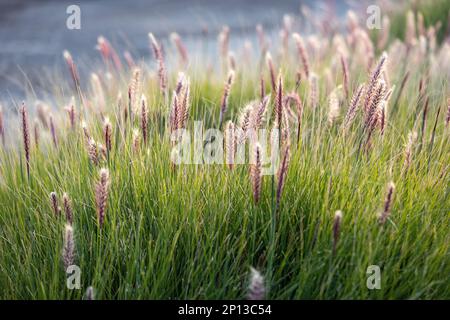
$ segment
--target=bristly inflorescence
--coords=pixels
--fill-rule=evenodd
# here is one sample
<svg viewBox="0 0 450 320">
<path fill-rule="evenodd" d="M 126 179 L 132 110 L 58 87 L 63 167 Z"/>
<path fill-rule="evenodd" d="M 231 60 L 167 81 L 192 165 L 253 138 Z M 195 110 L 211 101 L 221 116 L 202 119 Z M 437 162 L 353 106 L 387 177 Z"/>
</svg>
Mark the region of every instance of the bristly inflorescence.
<svg viewBox="0 0 450 320">
<path fill-rule="evenodd" d="M 108 156 L 111 151 L 112 147 L 112 126 L 111 122 L 107 116 L 104 120 L 103 129 L 103 131 L 105 146 Z"/>
<path fill-rule="evenodd" d="M 280 71 L 278 76 L 276 89 L 275 106 L 275 124 L 276 128 L 281 129 L 283 121 L 283 79 L 281 71 Z"/>
<path fill-rule="evenodd" d="M 106 213 L 110 182 L 109 177 L 109 170 L 105 168 L 101 168 L 99 174 L 100 178 L 99 179 L 95 186 L 95 194 L 97 211 L 97 215 L 100 228 L 103 228 Z"/>
<path fill-rule="evenodd" d="M 51 204 L 55 217 L 59 217 L 61 214 L 61 208 L 58 203 L 58 200 L 56 192 L 51 192 L 50 195 Z"/>
<path fill-rule="evenodd" d="M 50 114 L 49 118 L 50 128 L 53 144 L 56 149 L 58 146 L 58 139 L 57 135 L 56 128 L 54 121 L 53 115 Z"/>
<path fill-rule="evenodd" d="M 65 225 L 64 244 L 62 256 L 65 271 L 70 266 L 74 264 L 75 260 L 75 244 L 73 232 L 73 227 L 69 224 Z"/>
<path fill-rule="evenodd" d="M 348 64 L 346 59 L 342 53 L 340 53 L 340 59 L 342 68 L 343 76 L 343 86 L 346 100 L 347 98 L 348 100 L 349 90 L 349 84 L 350 80 L 349 79 L 349 75 Z"/>
<path fill-rule="evenodd" d="M 160 89 L 164 97 L 165 95 L 166 97 L 167 83 L 167 78 L 165 65 L 163 53 L 160 45 L 152 33 L 149 33 L 149 37 L 151 45 L 153 49 L 155 59 L 157 60 L 158 66 L 158 74 Z"/>
<path fill-rule="evenodd" d="M 141 91 L 141 69 L 136 67 L 132 72 L 132 76 L 128 88 L 128 109 L 125 109 L 124 117 L 126 122 L 128 116 L 132 122 L 134 120 L 134 114 L 138 113 L 139 107 L 139 94 Z"/>
<path fill-rule="evenodd" d="M 233 83 L 235 75 L 235 72 L 231 69 L 228 74 L 227 80 L 225 83 L 225 85 L 221 101 L 220 112 L 219 124 L 219 128 L 222 126 L 223 120 L 227 111 L 228 107 L 228 102 L 231 90 L 231 87 Z"/>
<path fill-rule="evenodd" d="M 414 150 L 415 145 L 417 140 L 417 132 L 415 131 L 411 131 L 408 135 L 407 141 L 405 145 L 404 154 L 404 170 L 407 171 L 411 165 L 412 161 L 412 158 Z"/>
<path fill-rule="evenodd" d="M 230 121 L 226 124 L 225 131 L 225 143 L 226 163 L 231 171 L 234 167 L 235 163 L 236 143 L 236 131 L 234 123 Z"/>
<path fill-rule="evenodd" d="M 261 300 L 265 299 L 266 291 L 264 278 L 259 271 L 253 268 L 251 268 L 250 273 L 250 280 L 248 290 L 247 299 L 250 300 Z"/>
<path fill-rule="evenodd" d="M 21 118 L 22 132 L 23 143 L 25 156 L 27 175 L 29 179 L 30 177 L 30 147 L 31 149 L 30 142 L 30 138 L 29 125 L 28 114 L 26 108 L 25 103 L 23 103 L 20 109 Z"/>
<path fill-rule="evenodd" d="M 339 210 L 335 212 L 333 224 L 333 256 L 336 252 L 337 246 L 340 234 L 341 225 L 342 219 L 342 211 Z"/>
<path fill-rule="evenodd" d="M 70 51 L 65 50 L 63 53 L 64 58 L 66 62 L 72 77 L 73 82 L 76 89 L 77 90 L 79 89 L 80 81 L 80 80 L 76 66 L 70 53 L 68 52 Z"/>
<path fill-rule="evenodd" d="M 267 65 L 269 72 L 271 82 L 272 92 L 276 92 L 277 84 L 276 79 L 275 68 L 273 62 L 272 56 L 271 56 L 270 52 L 267 52 L 265 57 Z"/>
<path fill-rule="evenodd" d="M 317 74 L 313 73 L 311 73 L 308 79 L 309 79 L 310 90 L 309 97 L 309 105 L 312 109 L 316 109 L 318 104 L 318 97 L 319 93 L 318 82 L 318 78 Z"/>
<path fill-rule="evenodd" d="M 364 107 L 364 111 L 366 115 L 370 112 L 370 108 L 374 105 L 372 101 L 375 97 L 374 93 L 377 89 L 377 86 L 379 91 L 379 80 L 381 75 L 383 71 L 383 69 L 387 59 L 387 53 L 383 52 L 378 63 L 372 73 L 365 93 Z"/>
<path fill-rule="evenodd" d="M 177 84 L 172 96 L 172 100 L 170 108 L 169 119 L 169 126 L 171 134 L 175 132 L 179 129 L 185 129 L 187 124 L 190 108 L 190 80 L 186 77 L 184 73 L 179 73 Z"/>
<path fill-rule="evenodd" d="M 95 295 L 94 288 L 91 286 L 89 286 L 86 291 L 85 298 L 87 300 L 95 300 Z"/>
<path fill-rule="evenodd" d="M 67 108 L 66 106 L 66 110 L 68 114 L 70 125 L 70 126 L 72 130 L 75 129 L 76 116 L 76 112 L 75 107 L 73 101 L 74 100 L 72 97 L 72 102 Z"/>
<path fill-rule="evenodd" d="M 145 145 L 147 145 L 149 133 L 148 132 L 148 120 L 149 122 L 148 116 L 148 112 L 147 101 L 146 97 L 142 94 L 141 101 L 141 110 L 140 114 L 141 128 L 142 136 L 144 144 Z"/>
<path fill-rule="evenodd" d="M 262 176 L 262 149 L 260 144 L 256 143 L 253 150 L 252 159 L 250 166 L 250 175 L 251 183 L 253 191 L 253 198 L 255 203 L 259 203 L 261 194 Z"/>
<path fill-rule="evenodd" d="M 338 95 L 341 89 L 341 86 L 339 86 L 333 90 L 330 94 L 329 99 L 328 123 L 331 127 L 335 121 L 338 117 L 340 112 L 340 104 L 339 97 Z"/>
<path fill-rule="evenodd" d="M 178 52 L 180 57 L 180 61 L 182 66 L 186 66 L 188 62 L 188 55 L 187 50 L 181 38 L 178 33 L 174 32 L 172 33 L 171 33 L 170 37 Z"/>
<path fill-rule="evenodd" d="M 36 118 L 34 121 L 33 128 L 34 138 L 34 142 L 36 149 L 39 149 L 40 134 L 39 127 L 39 122 Z"/>
<path fill-rule="evenodd" d="M 99 163 L 101 159 L 99 152 L 99 148 L 97 143 L 91 138 L 89 138 L 87 144 L 87 151 L 90 162 L 95 166 L 97 166 Z"/>
<path fill-rule="evenodd" d="M 72 225 L 73 223 L 73 211 L 71 201 L 67 193 L 64 193 L 63 196 L 63 203 L 64 211 L 66 216 L 66 220 L 69 225 Z"/>
<path fill-rule="evenodd" d="M 383 206 L 383 209 L 378 218 L 379 223 L 383 225 L 384 224 L 385 224 L 387 220 L 390 216 L 392 208 L 393 196 L 394 196 L 395 186 L 393 182 L 389 182 L 387 186 L 387 189 L 385 198 Z"/>
<path fill-rule="evenodd" d="M 363 94 L 364 88 L 364 84 L 360 84 L 354 92 L 354 93 L 351 100 L 350 105 L 347 111 L 344 122 L 344 129 L 347 130 L 355 118 L 358 110 L 361 98 Z"/>
<path fill-rule="evenodd" d="M 297 48 L 299 56 L 302 62 L 304 73 L 306 78 L 309 79 L 310 75 L 310 71 L 309 60 L 308 54 L 306 50 L 303 38 L 297 33 L 294 33 L 292 36 L 295 41 Z"/>
<path fill-rule="evenodd" d="M 249 112 L 248 119 L 242 119 L 245 121 L 243 122 L 248 121 L 246 125 L 243 126 L 244 131 L 250 128 L 256 131 L 262 128 L 264 120 L 264 118 L 270 99 L 270 95 L 268 95 L 263 98 L 261 102 L 257 103 L 258 102 L 255 102 L 251 104 L 251 108 Z"/>
</svg>

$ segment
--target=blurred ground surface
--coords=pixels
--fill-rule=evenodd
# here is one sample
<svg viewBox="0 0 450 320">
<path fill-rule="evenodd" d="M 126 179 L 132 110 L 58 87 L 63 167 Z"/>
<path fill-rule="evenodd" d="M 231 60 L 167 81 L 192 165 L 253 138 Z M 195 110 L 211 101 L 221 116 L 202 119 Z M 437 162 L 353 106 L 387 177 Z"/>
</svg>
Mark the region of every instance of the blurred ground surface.
<svg viewBox="0 0 450 320">
<path fill-rule="evenodd" d="M 217 43 L 217 33 L 225 23 L 231 27 L 231 39 L 235 41 L 254 33 L 254 28 L 257 23 L 263 24 L 266 30 L 271 30 L 280 25 L 284 13 L 299 14 L 301 2 L 315 9 L 324 4 L 311 0 L 296 1 L 254 0 L 138 0 L 131 1 L 115 0 L 27 0 L 0 0 L 0 98 L 8 100 L 12 97 L 24 96 L 27 83 L 32 85 L 37 92 L 44 89 L 42 84 L 51 72 L 63 66 L 62 51 L 67 48 L 80 65 L 88 61 L 90 65 L 100 58 L 95 46 L 98 35 L 104 35 L 118 48 L 127 48 L 137 56 L 150 57 L 147 34 L 151 31 L 159 38 L 167 37 L 172 31 L 177 31 L 182 37 L 190 51 L 202 36 L 210 42 Z M 66 28 L 66 20 L 68 16 L 65 9 L 73 3 L 81 7 L 81 30 L 70 30 Z M 330 1 L 341 10 L 342 5 L 339 1 Z"/>
</svg>

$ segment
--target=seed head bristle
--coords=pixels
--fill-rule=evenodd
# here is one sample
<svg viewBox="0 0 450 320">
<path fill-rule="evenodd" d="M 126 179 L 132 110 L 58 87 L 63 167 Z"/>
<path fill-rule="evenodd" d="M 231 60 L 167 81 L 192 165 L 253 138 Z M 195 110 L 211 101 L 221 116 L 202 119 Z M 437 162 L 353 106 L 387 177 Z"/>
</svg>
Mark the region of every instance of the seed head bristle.
<svg viewBox="0 0 450 320">
<path fill-rule="evenodd" d="M 282 110 L 282 118 L 281 135 L 281 139 L 280 141 L 282 145 L 285 145 L 290 146 L 291 142 L 291 133 L 290 129 L 289 116 L 293 117 L 292 112 L 289 107 L 288 108 L 284 106 Z"/>
<path fill-rule="evenodd" d="M 180 129 L 184 129 L 186 128 L 187 120 L 189 115 L 190 105 L 190 81 L 187 77 L 184 80 L 183 89 L 178 93 L 179 99 L 178 97 L 179 104 L 177 112 L 178 112 L 177 119 L 177 128 Z"/>
<path fill-rule="evenodd" d="M 179 95 L 184 85 L 186 75 L 182 72 L 179 72 L 178 74 L 178 78 L 176 87 L 175 91 L 176 95 Z"/>
<path fill-rule="evenodd" d="M 261 193 L 262 173 L 262 151 L 260 143 L 255 143 L 255 144 L 252 156 L 252 160 L 250 166 L 250 176 L 253 193 L 253 198 L 256 204 L 259 202 Z"/>
<path fill-rule="evenodd" d="M 220 53 L 223 60 L 225 60 L 228 54 L 229 50 L 229 39 L 230 29 L 227 25 L 223 26 L 221 32 L 219 33 L 218 40 Z"/>
<path fill-rule="evenodd" d="M 67 113 L 69 117 L 69 120 L 71 129 L 73 129 L 75 128 L 76 114 L 74 103 L 71 103 L 66 109 Z M 74 100 L 72 97 L 72 101 Z"/>
<path fill-rule="evenodd" d="M 68 267 L 74 264 L 75 258 L 75 243 L 73 233 L 73 227 L 69 224 L 68 223 L 65 227 L 64 244 L 62 256 L 63 260 L 64 268 L 66 271 Z"/>
<path fill-rule="evenodd" d="M 98 146 L 96 142 L 91 138 L 89 138 L 87 146 L 88 156 L 91 162 L 94 166 L 97 166 L 99 164 L 100 160 Z"/>
<path fill-rule="evenodd" d="M 265 95 L 265 83 L 263 75 L 261 75 L 260 78 L 260 98 L 263 99 Z"/>
<path fill-rule="evenodd" d="M 268 68 L 270 76 L 271 84 L 272 88 L 272 92 L 276 92 L 277 85 L 276 80 L 275 70 L 271 54 L 269 53 L 271 52 L 267 52 L 266 55 L 266 61 Z"/>
<path fill-rule="evenodd" d="M 95 300 L 95 295 L 94 288 L 91 286 L 89 286 L 86 291 L 85 298 L 87 300 Z"/>
<path fill-rule="evenodd" d="M 268 46 L 264 30 L 262 25 L 260 24 L 259 23 L 256 27 L 257 37 L 258 35 L 258 41 L 262 56 L 264 57 L 265 53 L 267 52 Z"/>
<path fill-rule="evenodd" d="M 91 72 L 90 82 L 92 89 L 92 98 L 95 105 L 95 111 L 97 111 L 101 114 L 103 114 L 104 113 L 107 106 L 105 94 L 102 82 L 97 74 L 93 72 L 92 74 Z"/>
<path fill-rule="evenodd" d="M 384 66 L 386 62 L 387 58 L 387 53 L 383 52 L 377 65 L 371 75 L 370 80 L 365 93 L 364 110 L 365 114 L 369 113 L 369 110 L 372 102 L 374 91 L 376 90 L 377 86 L 379 83 L 380 75 L 382 74 Z"/>
<path fill-rule="evenodd" d="M 332 91 L 329 96 L 329 106 L 328 119 L 328 123 L 331 127 L 332 126 L 335 120 L 339 117 L 340 109 L 340 105 L 339 101 L 338 92 L 341 88 L 341 86 L 339 86 Z"/>
<path fill-rule="evenodd" d="M 36 104 L 36 107 L 37 115 L 41 123 L 45 129 L 48 129 L 49 127 L 48 120 L 49 106 L 46 104 L 40 101 L 39 100 Z"/>
<path fill-rule="evenodd" d="M 110 66 L 110 62 L 111 60 L 114 64 L 115 68 L 120 71 L 122 69 L 122 65 L 119 57 L 117 53 L 113 47 L 107 39 L 103 36 L 99 36 L 97 39 L 97 47 L 96 47 L 100 52 L 105 63 L 106 63 L 109 68 Z"/>
<path fill-rule="evenodd" d="M 63 205 L 66 217 L 67 223 L 70 225 L 74 224 L 73 223 L 73 212 L 71 202 L 69 197 L 67 193 L 64 193 L 63 196 Z"/>
<path fill-rule="evenodd" d="M 97 215 L 100 228 L 103 227 L 106 211 L 108 197 L 110 180 L 109 182 L 109 171 L 105 168 L 101 168 L 99 175 L 100 177 L 98 181 L 95 186 L 95 194 L 97 211 Z"/>
<path fill-rule="evenodd" d="M 348 64 L 346 59 L 342 53 L 341 52 L 340 57 L 341 64 L 343 76 L 343 86 L 346 99 L 347 97 L 348 99 L 349 91 L 349 75 Z"/>
<path fill-rule="evenodd" d="M 256 131 L 262 128 L 262 127 L 264 120 L 264 116 L 270 99 L 270 95 L 268 95 L 263 98 L 261 102 L 257 103 L 256 102 L 252 104 L 252 110 L 250 111 L 250 115 L 248 121 L 249 121 L 248 125 L 246 129 L 249 127 L 254 130 Z"/>
<path fill-rule="evenodd" d="M 413 46 L 416 42 L 416 30 L 415 19 L 413 11 L 409 10 L 406 15 L 406 23 L 405 40 L 408 45 L 409 46 Z"/>
<path fill-rule="evenodd" d="M 276 90 L 275 105 L 275 124 L 277 128 L 281 129 L 283 118 L 283 80 L 281 71 L 280 70 L 278 77 Z"/>
<path fill-rule="evenodd" d="M 88 129 L 87 124 L 85 120 L 82 120 L 81 123 L 81 127 L 83 131 L 84 137 L 88 143 L 91 138 L 91 136 Z"/>
<path fill-rule="evenodd" d="M 40 136 L 39 127 L 39 123 L 38 119 L 35 119 L 34 122 L 33 130 L 34 134 L 34 143 L 36 148 L 39 149 L 39 142 Z"/>
<path fill-rule="evenodd" d="M 103 158 L 103 159 L 107 158 L 107 152 L 106 148 L 103 144 L 99 143 L 97 143 L 97 146 L 99 151 L 99 155 L 100 155 L 99 159 Z"/>
<path fill-rule="evenodd" d="M 336 252 L 337 244 L 339 239 L 340 231 L 342 216 L 342 211 L 339 210 L 335 212 L 333 226 L 333 256 Z"/>
<path fill-rule="evenodd" d="M 58 204 L 58 200 L 56 192 L 51 192 L 50 194 L 50 198 L 53 211 L 56 217 L 59 217 L 61 213 L 61 209 Z"/>
<path fill-rule="evenodd" d="M 249 283 L 247 299 L 250 300 L 263 300 L 265 297 L 266 289 L 265 291 L 264 278 L 260 272 L 253 268 L 251 268 L 250 281 Z"/>
<path fill-rule="evenodd" d="M 30 138 L 29 127 L 28 116 L 26 108 L 24 101 L 20 109 L 21 119 L 22 130 L 22 134 L 24 149 L 26 164 L 27 176 L 30 177 Z"/>
<path fill-rule="evenodd" d="M 354 31 L 355 29 L 359 28 L 359 22 L 358 18 L 356 14 L 353 10 L 349 10 L 347 13 L 347 29 L 350 33 Z"/>
<path fill-rule="evenodd" d="M 311 73 L 309 78 L 310 92 L 309 100 L 310 106 L 313 110 L 314 109 L 317 107 L 318 101 L 319 92 L 318 83 L 318 77 L 315 73 Z"/>
<path fill-rule="evenodd" d="M 233 70 L 230 70 L 228 74 L 227 81 L 226 81 L 221 101 L 220 117 L 219 122 L 219 128 L 220 128 L 223 122 L 228 106 L 228 102 L 232 84 L 233 84 L 235 74 Z"/>
<path fill-rule="evenodd" d="M 157 61 L 158 65 L 158 74 L 160 89 L 164 97 L 166 95 L 167 81 L 166 72 L 163 54 L 161 47 L 152 33 L 149 33 L 149 36 L 152 48 L 153 48 L 154 56 Z"/>
<path fill-rule="evenodd" d="M 386 123 L 386 109 L 387 105 L 386 101 L 383 100 L 381 104 L 379 109 L 381 113 L 380 118 L 380 129 L 381 135 L 385 135 L 384 134 Z"/>
<path fill-rule="evenodd" d="M 367 111 L 365 121 L 365 127 L 372 131 L 375 129 L 380 122 L 380 118 L 381 112 L 380 112 L 382 105 L 386 92 L 386 86 L 384 81 L 380 80 L 377 85 L 375 91 L 374 91 L 370 100 L 370 105 Z"/>
<path fill-rule="evenodd" d="M 104 120 L 103 128 L 103 132 L 105 144 L 105 145 L 108 155 L 111 150 L 112 146 L 112 125 L 109 119 L 109 118 L 106 117 Z"/>
<path fill-rule="evenodd" d="M 63 52 L 63 56 L 69 68 L 69 70 L 71 74 L 72 79 L 74 83 L 75 89 L 78 90 L 79 88 L 79 83 L 80 83 L 77 69 L 72 57 L 69 51 L 65 50 Z"/>
<path fill-rule="evenodd" d="M 169 121 L 170 129 L 171 133 L 175 132 L 178 128 L 178 123 L 179 123 L 178 119 L 179 113 L 180 104 L 177 93 L 174 90 L 172 97 L 171 107 L 170 110 Z"/>
<path fill-rule="evenodd" d="M 247 136 L 247 131 L 249 130 L 250 126 L 250 120 L 251 116 L 254 106 L 254 102 L 250 102 L 252 103 L 247 104 L 242 110 L 239 117 L 239 125 L 241 130 L 239 131 L 238 144 L 240 145 L 244 143 Z"/>
<path fill-rule="evenodd" d="M 128 89 L 128 100 L 129 106 L 128 105 L 129 112 L 128 110 L 128 115 L 132 120 L 133 118 L 133 113 L 134 113 L 138 112 L 139 108 L 139 99 L 138 101 L 140 90 L 141 92 L 141 69 L 139 68 L 134 68 L 132 72 L 132 76 Z"/>
<path fill-rule="evenodd" d="M 180 60 L 181 64 L 185 66 L 188 62 L 188 57 L 187 50 L 182 40 L 178 33 L 174 32 L 172 33 L 171 33 L 170 37 L 173 43 L 177 50 L 180 57 Z"/>
<path fill-rule="evenodd" d="M 126 50 L 127 51 L 124 51 L 123 55 L 127 64 L 130 69 L 135 68 L 136 64 L 131 53 L 130 52 Z"/>
<path fill-rule="evenodd" d="M 389 217 L 391 213 L 393 198 L 395 189 L 395 185 L 392 181 L 388 183 L 387 187 L 386 194 L 383 206 L 383 210 L 379 216 L 378 219 L 379 223 L 383 225 L 387 220 Z"/>
<path fill-rule="evenodd" d="M 390 20 L 388 16 L 386 15 L 384 15 L 382 21 L 381 33 L 379 39 L 378 37 L 378 41 L 377 46 L 379 50 L 384 49 L 387 43 L 388 43 L 390 32 Z"/>
<path fill-rule="evenodd" d="M 363 94 L 364 88 L 364 84 L 360 84 L 353 94 L 350 104 L 350 105 L 347 111 L 344 122 L 344 129 L 348 129 L 351 124 L 356 116 L 357 111 L 358 111 L 360 100 Z"/>
<path fill-rule="evenodd" d="M 236 59 L 234 52 L 230 51 L 228 55 L 228 68 L 231 70 L 236 71 L 237 64 Z"/>
<path fill-rule="evenodd" d="M 133 147 L 133 151 L 134 153 L 138 153 L 140 148 L 140 135 L 139 130 L 135 128 L 134 130 L 133 128 L 133 135 L 132 139 L 133 141 L 132 145 Z"/>
<path fill-rule="evenodd" d="M 415 144 L 417 140 L 417 131 L 413 131 L 408 134 L 408 138 L 404 151 L 404 169 L 406 172 L 409 168 L 412 162 L 412 157 Z"/>
<path fill-rule="evenodd" d="M 229 121 L 226 126 L 225 131 L 225 145 L 226 159 L 226 163 L 228 166 L 230 170 L 232 170 L 234 166 L 235 159 L 236 145 L 235 126 L 233 122 Z"/>
<path fill-rule="evenodd" d="M 145 96 L 143 94 L 141 97 L 141 128 L 144 145 L 147 145 L 148 137 L 148 113 L 147 100 Z"/>
<path fill-rule="evenodd" d="M 298 53 L 302 62 L 303 67 L 306 79 L 307 78 L 308 79 L 310 75 L 309 59 L 308 54 L 305 47 L 303 39 L 298 33 L 293 33 L 293 35 L 292 36 L 295 42 L 297 47 Z"/>
<path fill-rule="evenodd" d="M 302 123 L 303 109 L 303 105 L 302 101 L 299 96 L 296 92 L 293 92 L 288 95 L 287 95 L 285 104 L 288 109 L 289 105 L 292 100 L 295 104 L 296 110 L 297 130 L 297 143 L 299 143 L 300 139 L 300 132 Z"/>
<path fill-rule="evenodd" d="M 50 128 L 52 139 L 55 149 L 58 145 L 58 141 L 57 137 L 55 124 L 53 118 L 54 117 L 50 114 L 49 118 Z"/>
</svg>

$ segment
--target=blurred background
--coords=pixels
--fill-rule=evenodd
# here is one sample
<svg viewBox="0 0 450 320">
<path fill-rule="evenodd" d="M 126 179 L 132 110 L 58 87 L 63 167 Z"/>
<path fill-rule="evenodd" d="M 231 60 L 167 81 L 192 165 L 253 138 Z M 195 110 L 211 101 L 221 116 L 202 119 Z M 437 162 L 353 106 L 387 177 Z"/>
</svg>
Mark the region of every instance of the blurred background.
<svg viewBox="0 0 450 320">
<path fill-rule="evenodd" d="M 92 64 L 100 60 L 100 55 L 95 48 L 98 36 L 103 34 L 120 52 L 127 49 L 136 57 L 151 57 L 147 33 L 151 32 L 165 44 L 171 32 L 176 31 L 182 38 L 190 53 L 197 49 L 200 42 L 210 42 L 209 48 L 214 49 L 218 34 L 223 25 L 229 25 L 231 33 L 231 47 L 236 42 L 248 37 L 254 42 L 256 23 L 262 24 L 266 32 L 277 29 L 282 22 L 284 14 L 298 15 L 302 5 L 317 11 L 331 6 L 337 14 L 344 15 L 349 3 L 345 1 L 285 0 L 278 1 L 270 0 L 136 0 L 129 1 L 116 0 L 0 0 L 0 97 L 22 95 L 24 90 L 24 83 L 33 83 L 33 90 L 40 90 L 47 77 L 64 63 L 62 53 L 65 49 L 69 50 L 83 73 L 83 64 Z M 81 10 L 81 30 L 70 30 L 66 28 L 67 6 L 77 4 Z"/>
<path fill-rule="evenodd" d="M 402 37 L 404 33 L 405 18 L 404 14 L 408 6 L 415 10 L 420 9 L 425 15 L 425 24 L 433 24 L 440 19 L 444 22 L 437 37 L 442 41 L 446 31 L 450 7 L 450 0 L 382 1 L 300 0 L 119 0 L 0 0 L 0 100 L 20 99 L 31 93 L 36 96 L 45 91 L 50 79 L 55 79 L 54 74 L 59 72 L 64 64 L 62 53 L 65 49 L 70 51 L 78 66 L 82 77 L 84 71 L 101 61 L 99 53 L 96 49 L 97 37 L 102 34 L 111 42 L 122 58 L 123 50 L 128 50 L 136 58 L 152 58 L 147 35 L 151 31 L 168 48 L 170 33 L 176 31 L 181 37 L 191 55 L 198 50 L 212 51 L 217 49 L 217 36 L 223 26 L 228 25 L 230 29 L 230 50 L 238 43 L 242 46 L 243 40 L 256 44 L 255 26 L 260 23 L 268 35 L 277 36 L 285 14 L 289 14 L 295 24 L 295 29 L 306 34 L 320 31 L 312 24 L 304 23 L 306 12 L 312 13 L 318 25 L 329 25 L 331 38 L 333 28 L 345 28 L 345 17 L 348 9 L 352 9 L 362 20 L 367 18 L 366 8 L 374 3 L 380 6 L 382 14 L 390 14 L 393 34 Z M 66 26 L 66 21 L 69 16 L 66 12 L 67 7 L 74 4 L 81 8 L 81 30 L 69 30 Z M 341 26 L 332 24 L 342 22 Z"/>
</svg>

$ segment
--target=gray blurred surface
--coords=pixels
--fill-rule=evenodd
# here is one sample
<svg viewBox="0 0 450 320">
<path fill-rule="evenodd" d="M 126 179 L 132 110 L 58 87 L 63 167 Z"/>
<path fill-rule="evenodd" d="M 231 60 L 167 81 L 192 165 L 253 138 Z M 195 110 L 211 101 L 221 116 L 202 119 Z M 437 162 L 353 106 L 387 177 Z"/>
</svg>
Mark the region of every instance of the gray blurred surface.
<svg viewBox="0 0 450 320">
<path fill-rule="evenodd" d="M 52 0 L 39 1 L 35 0 L 0 0 L 0 98 L 24 95 L 24 84 L 27 78 L 37 91 L 51 70 L 59 69 L 63 65 L 62 52 L 66 48 L 81 65 L 87 61 L 91 64 L 100 59 L 95 47 L 97 37 L 102 34 L 113 43 L 121 54 L 123 49 L 128 49 L 138 57 L 150 57 L 147 34 L 152 31 L 158 38 L 165 38 L 173 31 L 177 31 L 186 43 L 188 47 L 202 36 L 215 42 L 217 38 L 217 33 L 224 24 L 230 25 L 232 40 L 254 32 L 255 25 L 261 22 L 268 31 L 280 24 L 285 13 L 298 14 L 301 1 L 250 0 L 228 0 L 224 1 L 212 0 L 136 0 L 132 1 L 118 0 L 84 0 L 80 1 Z M 66 28 L 66 20 L 68 16 L 65 9 L 73 3 L 81 7 L 81 30 L 70 30 Z M 307 0 L 302 2 L 312 7 L 317 6 L 315 1 Z M 209 34 L 203 35 L 206 27 Z"/>
</svg>

